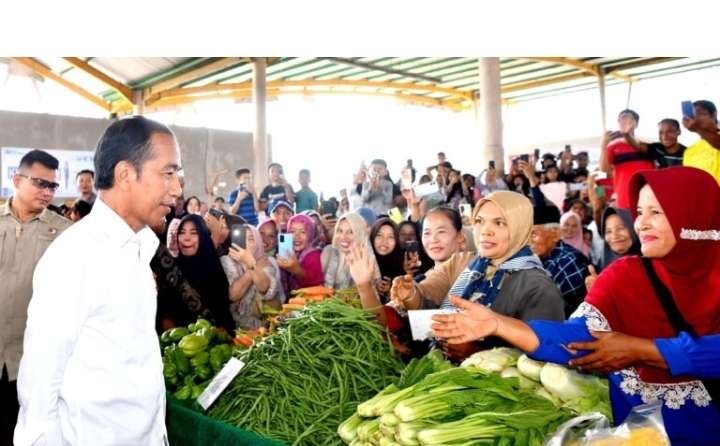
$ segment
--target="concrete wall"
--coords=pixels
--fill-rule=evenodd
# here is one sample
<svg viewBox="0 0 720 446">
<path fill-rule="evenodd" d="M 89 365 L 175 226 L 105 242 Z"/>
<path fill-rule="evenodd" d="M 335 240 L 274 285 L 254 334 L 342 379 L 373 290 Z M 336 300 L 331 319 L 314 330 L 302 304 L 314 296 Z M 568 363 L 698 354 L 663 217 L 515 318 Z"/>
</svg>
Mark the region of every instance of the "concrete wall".
<svg viewBox="0 0 720 446">
<path fill-rule="evenodd" d="M 219 180 L 226 183 L 226 187 L 218 189 L 217 195 L 226 197 L 234 184 L 234 171 L 241 167 L 253 168 L 252 134 L 213 129 L 170 126 L 177 136 L 180 147 L 185 176 L 184 196 L 199 195 L 203 201 L 207 200 L 205 192 L 206 185 L 214 173 L 224 169 L 230 170 Z M 110 122 L 109 120 L 41 114 L 0 111 L 0 147 L 18 147 L 40 149 L 79 150 L 93 151 L 101 135 Z M 56 197 L 60 202 L 62 197 Z"/>
</svg>

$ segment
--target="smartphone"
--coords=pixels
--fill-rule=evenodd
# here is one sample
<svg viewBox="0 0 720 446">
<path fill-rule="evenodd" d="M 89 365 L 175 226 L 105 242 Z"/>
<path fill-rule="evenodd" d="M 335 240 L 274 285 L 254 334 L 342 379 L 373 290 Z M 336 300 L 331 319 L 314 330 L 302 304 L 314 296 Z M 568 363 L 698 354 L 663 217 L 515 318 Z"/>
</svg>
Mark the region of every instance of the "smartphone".
<svg viewBox="0 0 720 446">
<path fill-rule="evenodd" d="M 399 224 L 403 219 L 402 214 L 399 208 L 397 207 L 388 210 L 388 215 L 390 219 L 391 220 L 397 224 Z"/>
<path fill-rule="evenodd" d="M 286 259 L 294 254 L 293 241 L 293 235 L 285 233 L 286 234 L 278 234 L 278 255 Z"/>
<path fill-rule="evenodd" d="M 321 206 L 322 214 L 328 214 L 335 218 L 337 210 L 336 206 L 331 201 L 327 200 L 328 201 L 322 201 Z"/>
<path fill-rule="evenodd" d="M 587 188 L 586 184 L 582 183 L 570 183 L 568 188 L 569 190 L 574 192 L 577 191 L 582 191 L 586 189 Z"/>
<path fill-rule="evenodd" d="M 405 250 L 406 252 L 411 253 L 419 252 L 419 245 L 418 241 L 408 241 L 405 245 Z"/>
<path fill-rule="evenodd" d="M 490 160 L 488 164 L 488 168 L 494 170 L 496 167 L 495 162 L 494 160 Z"/>
<path fill-rule="evenodd" d="M 218 219 L 220 219 L 225 214 L 221 211 L 213 208 L 210 208 L 208 211 L 212 216 Z"/>
<path fill-rule="evenodd" d="M 694 109 L 692 101 L 683 101 L 682 104 L 682 116 L 690 118 L 694 118 Z"/>
<path fill-rule="evenodd" d="M 525 162 L 529 162 L 529 154 L 523 154 L 519 156 L 519 159 Z"/>
<path fill-rule="evenodd" d="M 415 194 L 418 198 L 422 198 L 439 192 L 439 188 L 436 181 L 433 181 L 426 183 L 415 186 L 414 190 Z"/>
<path fill-rule="evenodd" d="M 471 217 L 471 213 L 472 207 L 470 204 L 465 203 L 461 203 L 459 206 L 459 210 L 461 215 L 464 216 Z"/>
<path fill-rule="evenodd" d="M 232 225 L 231 228 L 231 244 L 236 245 L 244 250 L 246 247 L 246 232 L 247 228 L 243 225 Z"/>
<path fill-rule="evenodd" d="M 540 158 L 540 150 L 539 148 L 535 148 L 534 151 L 534 156 L 535 160 L 539 160 Z"/>
</svg>

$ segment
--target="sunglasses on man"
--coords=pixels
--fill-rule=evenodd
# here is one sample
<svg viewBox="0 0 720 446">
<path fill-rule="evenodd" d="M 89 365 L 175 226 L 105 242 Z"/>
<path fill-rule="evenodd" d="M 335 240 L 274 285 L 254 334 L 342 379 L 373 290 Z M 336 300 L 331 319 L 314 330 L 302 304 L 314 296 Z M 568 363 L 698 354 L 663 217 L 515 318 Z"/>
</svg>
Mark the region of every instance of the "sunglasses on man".
<svg viewBox="0 0 720 446">
<path fill-rule="evenodd" d="M 19 176 L 27 179 L 31 181 L 36 188 L 41 189 L 46 189 L 52 192 L 56 191 L 60 185 L 59 183 L 53 182 L 48 181 L 41 178 L 26 175 L 22 174 L 16 174 Z"/>
</svg>

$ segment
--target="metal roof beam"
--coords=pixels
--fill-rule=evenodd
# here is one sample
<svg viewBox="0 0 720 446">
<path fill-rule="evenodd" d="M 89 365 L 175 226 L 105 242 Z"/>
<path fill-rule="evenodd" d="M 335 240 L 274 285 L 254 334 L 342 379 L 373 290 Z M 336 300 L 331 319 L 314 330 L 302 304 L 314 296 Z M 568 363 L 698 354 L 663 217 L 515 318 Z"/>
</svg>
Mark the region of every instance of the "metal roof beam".
<svg viewBox="0 0 720 446">
<path fill-rule="evenodd" d="M 350 59 L 331 57 L 324 57 L 319 59 L 330 61 L 335 63 L 342 64 L 354 67 L 383 72 L 389 74 L 393 74 L 425 81 L 437 84 L 443 81 L 441 79 L 422 75 L 403 70 L 398 70 L 378 65 L 355 61 Z"/>
<path fill-rule="evenodd" d="M 346 87 L 388 89 L 403 91 L 416 91 L 438 93 L 442 93 L 448 96 L 463 98 L 469 100 L 473 99 L 471 92 L 462 91 L 451 88 L 441 87 L 434 85 L 421 85 L 413 83 L 385 82 L 368 81 L 364 80 L 332 79 L 328 80 L 301 80 L 271 81 L 267 82 L 267 88 L 318 87 Z M 214 84 L 197 87 L 179 88 L 165 91 L 154 95 L 146 100 L 146 106 L 167 98 L 191 95 L 214 94 L 232 91 L 250 91 L 252 87 L 251 81 L 241 83 Z"/>
<path fill-rule="evenodd" d="M 76 68 L 88 74 L 94 78 L 104 83 L 114 89 L 126 99 L 131 102 L 133 101 L 133 97 L 132 89 L 128 86 L 116 80 L 99 70 L 93 67 L 81 59 L 76 57 L 64 57 L 62 58 Z"/>
<path fill-rule="evenodd" d="M 182 73 L 169 78 L 152 85 L 145 89 L 145 93 L 147 96 L 177 87 L 182 84 L 190 82 L 221 70 L 229 66 L 240 62 L 243 58 L 231 57 L 219 59 Z"/>
<path fill-rule="evenodd" d="M 14 57 L 15 60 L 31 69 L 37 74 L 55 81 L 73 92 L 92 102 L 98 106 L 109 112 L 112 110 L 112 106 L 104 100 L 62 77 L 56 74 L 46 67 L 32 58 L 26 57 Z"/>
<path fill-rule="evenodd" d="M 580 72 L 578 73 L 573 73 L 541 79 L 521 82 L 505 85 L 501 87 L 501 93 L 507 93 L 517 91 L 530 89 L 552 84 L 559 83 L 591 76 L 593 76 L 586 72 Z"/>
<path fill-rule="evenodd" d="M 541 62 L 553 63 L 572 67 L 591 74 L 595 76 L 599 76 L 601 67 L 600 65 L 590 63 L 575 59 L 563 57 L 530 57 L 526 59 Z M 606 74 L 628 82 L 633 82 L 632 78 L 620 72 L 619 69 L 614 68 Z"/>
</svg>

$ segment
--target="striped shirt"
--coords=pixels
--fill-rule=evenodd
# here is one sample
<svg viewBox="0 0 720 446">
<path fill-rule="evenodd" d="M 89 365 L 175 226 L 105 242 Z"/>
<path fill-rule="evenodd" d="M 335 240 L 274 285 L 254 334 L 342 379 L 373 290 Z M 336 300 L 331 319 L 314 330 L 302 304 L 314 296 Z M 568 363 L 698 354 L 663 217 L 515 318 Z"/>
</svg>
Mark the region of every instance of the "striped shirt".
<svg viewBox="0 0 720 446">
<path fill-rule="evenodd" d="M 239 207 L 238 206 L 237 214 L 250 224 L 257 227 L 258 222 L 258 218 L 254 203 L 254 198 L 251 192 L 242 186 L 241 187 L 232 191 L 228 198 L 228 202 L 229 206 L 233 206 L 237 198 L 239 191 L 243 189 L 248 192 L 248 196 L 242 200 Z"/>
</svg>

